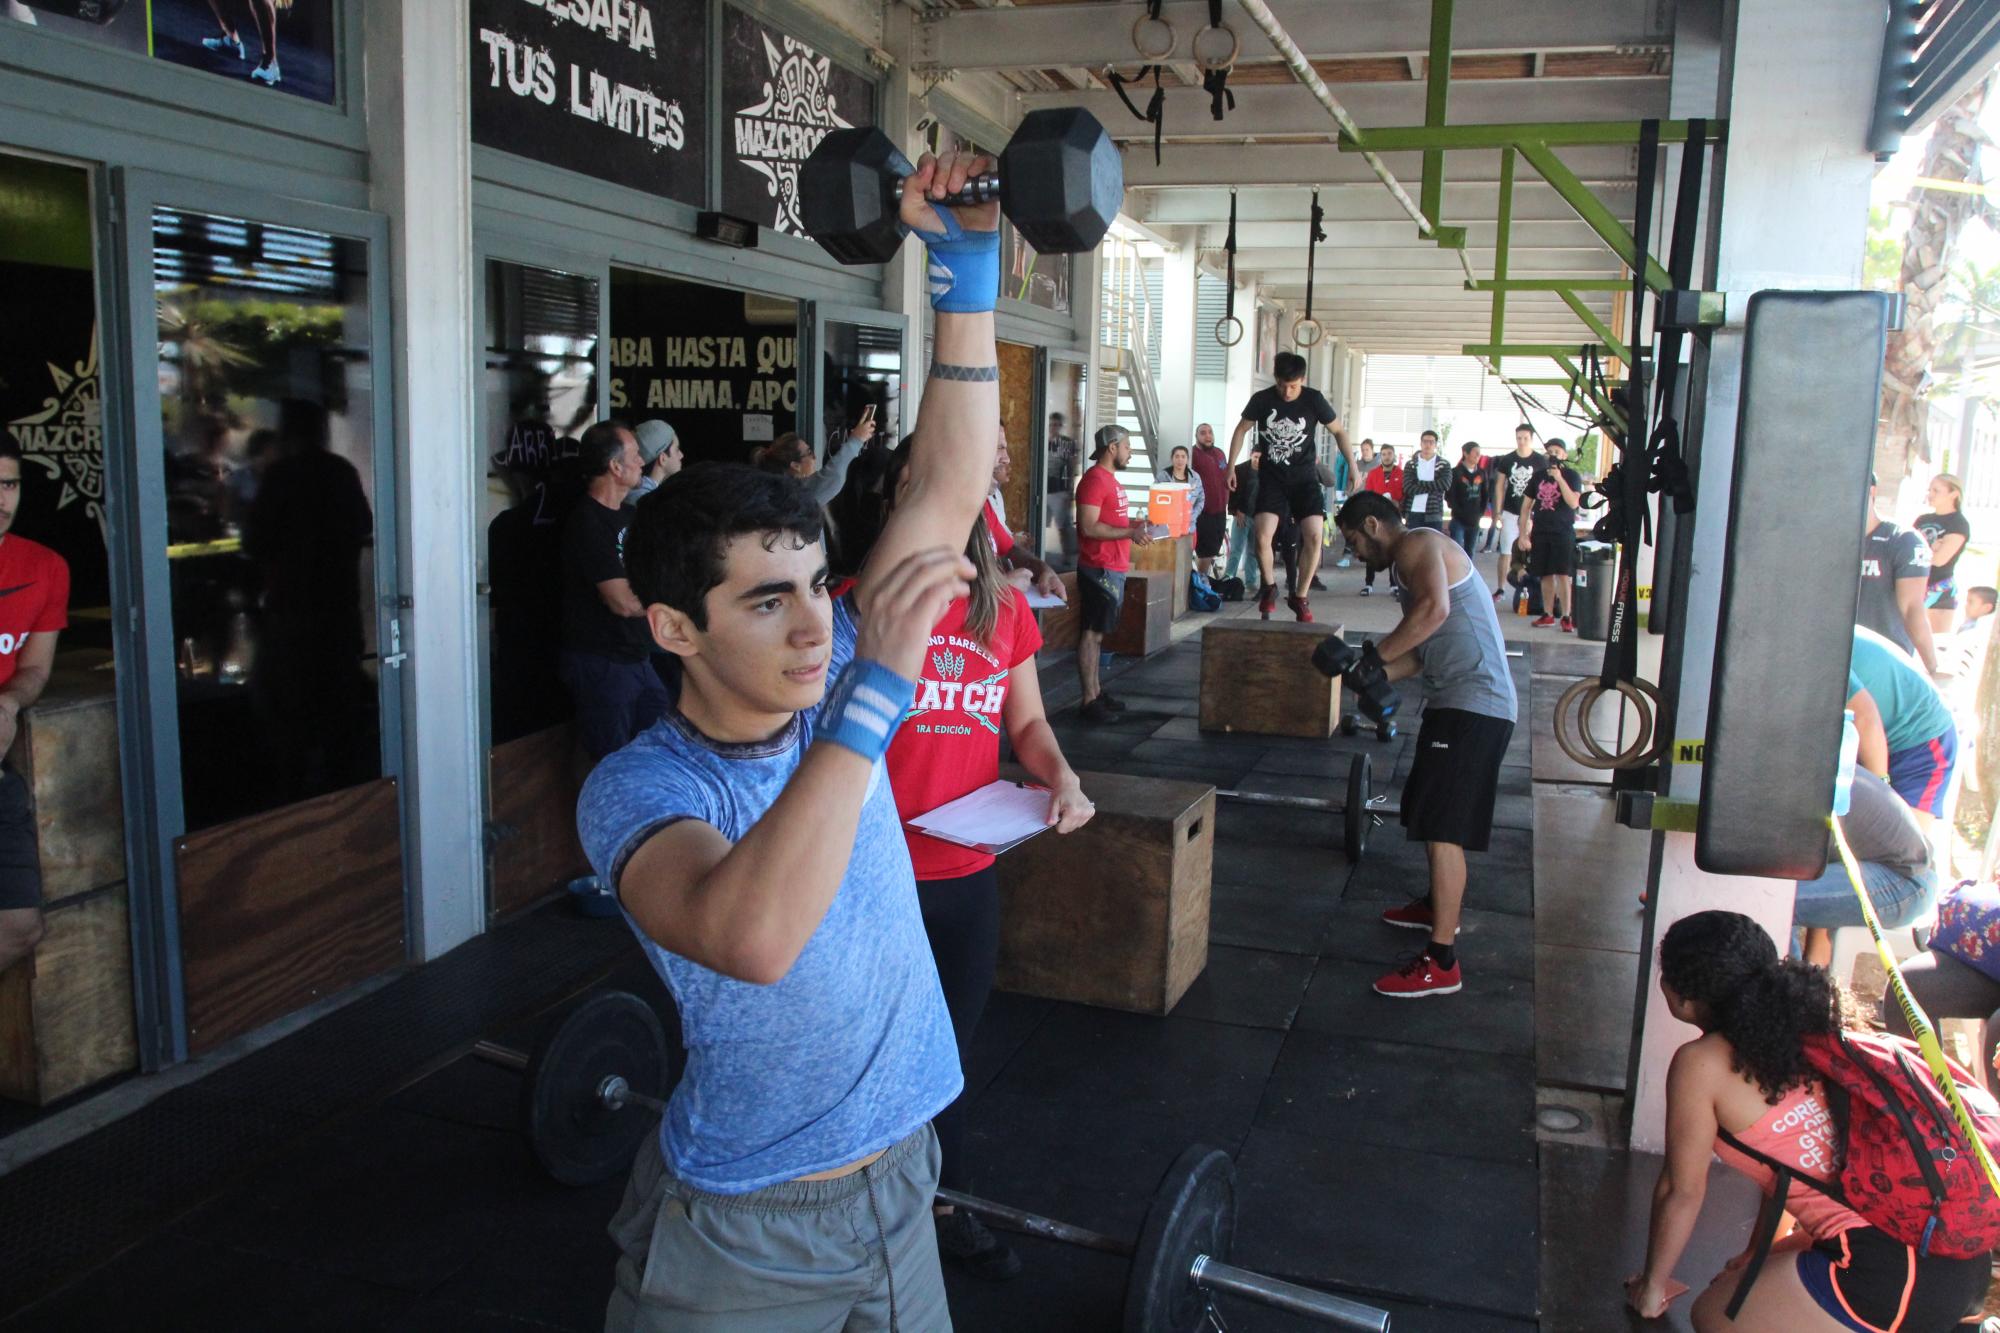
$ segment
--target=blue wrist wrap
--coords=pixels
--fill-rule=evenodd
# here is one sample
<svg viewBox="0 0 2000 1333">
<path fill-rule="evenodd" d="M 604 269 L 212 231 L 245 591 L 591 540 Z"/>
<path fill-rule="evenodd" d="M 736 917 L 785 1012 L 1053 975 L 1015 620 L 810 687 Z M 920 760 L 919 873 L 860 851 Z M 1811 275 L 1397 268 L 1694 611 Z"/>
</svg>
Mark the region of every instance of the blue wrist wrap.
<svg viewBox="0 0 2000 1333">
<path fill-rule="evenodd" d="M 932 208 L 941 230 L 916 229 L 927 245 L 927 284 L 931 304 L 936 311 L 947 313 L 977 313 L 994 311 L 997 299 L 999 279 L 998 231 L 966 231 L 945 209 Z"/>
<path fill-rule="evenodd" d="M 848 664 L 822 708 L 816 728 L 816 738 L 844 746 L 873 763 L 887 751 L 896 729 L 915 696 L 915 684 L 874 660 L 856 658 Z"/>
</svg>

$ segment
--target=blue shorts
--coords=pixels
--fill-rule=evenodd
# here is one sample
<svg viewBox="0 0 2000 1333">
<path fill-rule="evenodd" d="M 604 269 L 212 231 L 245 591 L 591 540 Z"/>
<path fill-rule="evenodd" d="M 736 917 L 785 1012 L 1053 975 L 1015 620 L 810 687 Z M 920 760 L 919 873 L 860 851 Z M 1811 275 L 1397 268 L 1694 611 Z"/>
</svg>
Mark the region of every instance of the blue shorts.
<svg viewBox="0 0 2000 1333">
<path fill-rule="evenodd" d="M 1955 728 L 1949 728 L 1938 736 L 1917 745 L 1889 753 L 1888 783 L 1913 810 L 1940 817 L 1944 814 L 1944 803 L 1955 766 L 1958 746 Z"/>
</svg>

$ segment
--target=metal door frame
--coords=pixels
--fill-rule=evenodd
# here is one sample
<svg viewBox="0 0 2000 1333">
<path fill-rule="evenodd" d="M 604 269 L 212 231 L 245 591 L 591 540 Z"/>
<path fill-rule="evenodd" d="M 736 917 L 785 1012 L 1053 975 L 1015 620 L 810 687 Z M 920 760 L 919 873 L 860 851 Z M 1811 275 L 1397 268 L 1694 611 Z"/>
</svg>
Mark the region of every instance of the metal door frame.
<svg viewBox="0 0 2000 1333">
<path fill-rule="evenodd" d="M 899 388 L 903 417 L 898 423 L 904 435 L 914 429 L 914 420 L 909 411 L 912 351 L 908 318 L 900 312 L 806 299 L 800 303 L 800 330 L 796 369 L 800 378 L 801 420 L 810 423 L 813 434 L 800 430 L 812 442 L 816 456 L 823 460 L 829 442 L 814 438 L 825 419 L 824 386 L 821 380 L 820 366 L 828 322 L 851 323 L 892 330 L 898 335 L 902 358 Z M 884 440 L 893 448 L 895 440 Z"/>
</svg>

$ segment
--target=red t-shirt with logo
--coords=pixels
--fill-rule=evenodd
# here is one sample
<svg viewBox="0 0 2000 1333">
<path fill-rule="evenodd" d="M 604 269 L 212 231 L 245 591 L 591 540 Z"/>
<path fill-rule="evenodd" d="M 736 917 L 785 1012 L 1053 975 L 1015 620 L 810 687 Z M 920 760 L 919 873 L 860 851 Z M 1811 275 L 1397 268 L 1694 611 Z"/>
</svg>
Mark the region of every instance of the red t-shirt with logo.
<svg viewBox="0 0 2000 1333">
<path fill-rule="evenodd" d="M 1129 525 L 1125 491 L 1109 468 L 1099 465 L 1087 470 L 1077 487 L 1075 503 L 1079 513 L 1084 505 L 1099 506 L 1099 521 L 1112 526 Z M 1130 570 L 1130 539 L 1095 539 L 1079 534 L 1079 560 L 1082 565 L 1111 572 L 1121 572 Z"/>
<path fill-rule="evenodd" d="M 0 539 L 0 686 L 9 682 L 17 670 L 20 652 L 30 634 L 66 629 L 70 576 L 66 561 L 50 548 L 21 536 L 9 534 Z"/>
<path fill-rule="evenodd" d="M 1032 658 L 1042 645 L 1041 632 L 1021 593 L 1007 586 L 989 643 L 980 643 L 964 633 L 969 600 L 955 599 L 933 630 L 913 702 L 887 753 L 888 772 L 900 817 L 906 821 L 998 780 L 1004 705 L 1013 667 Z M 940 880 L 971 874 L 994 864 L 995 856 L 904 828 L 917 880 Z"/>
</svg>

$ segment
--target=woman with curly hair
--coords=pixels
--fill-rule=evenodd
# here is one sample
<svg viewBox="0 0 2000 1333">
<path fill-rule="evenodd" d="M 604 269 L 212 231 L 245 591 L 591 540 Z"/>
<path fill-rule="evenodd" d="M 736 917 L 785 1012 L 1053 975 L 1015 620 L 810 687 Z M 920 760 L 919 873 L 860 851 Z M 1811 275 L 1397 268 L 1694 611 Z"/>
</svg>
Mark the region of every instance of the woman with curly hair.
<svg viewBox="0 0 2000 1333">
<path fill-rule="evenodd" d="M 1821 1179 L 1837 1174 L 1842 1141 L 1825 1090 L 1806 1063 L 1801 1038 L 1837 1034 L 1846 1026 L 1841 993 L 1824 970 L 1780 957 L 1771 939 L 1751 918 L 1737 913 L 1707 910 L 1674 923 L 1661 945 L 1661 990 L 1671 1014 L 1703 1032 L 1676 1052 L 1667 1075 L 1667 1160 L 1656 1189 L 1645 1269 L 1626 1283 L 1627 1302 L 1643 1317 L 1659 1317 L 1680 1288 L 1670 1277 L 1700 1216 L 1711 1154 L 1772 1192 L 1775 1172 L 1738 1148 L 1737 1144 Z M 1726 1314 L 1750 1255 L 1732 1260 L 1694 1303 L 1691 1320 L 1698 1333 L 1945 1333 L 1979 1312 L 1990 1277 L 1990 1260 L 1922 1257 L 1826 1194 L 1800 1186 L 1786 1200 L 1798 1229 L 1776 1244 L 1733 1321 Z"/>
</svg>

